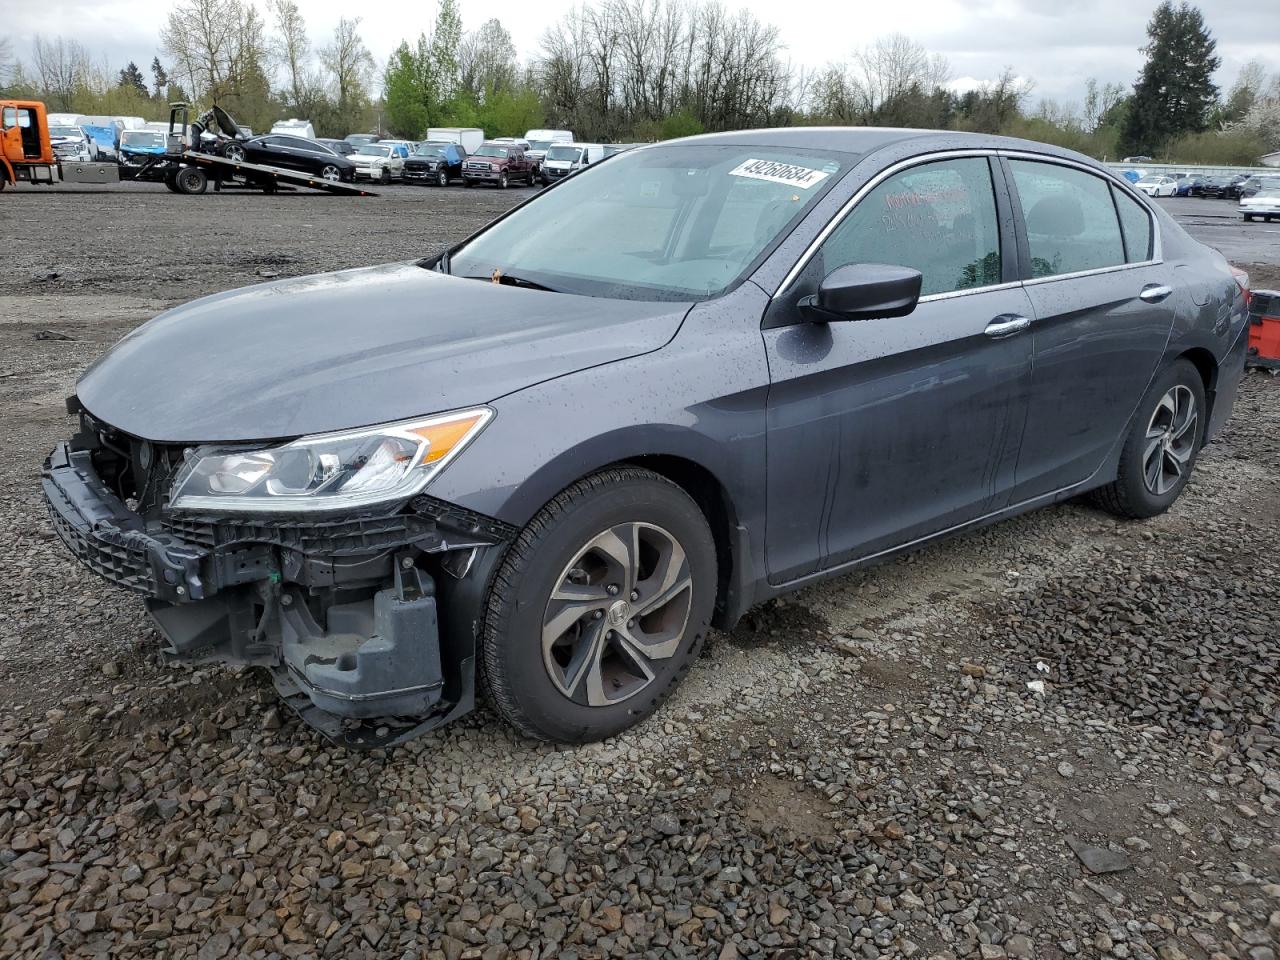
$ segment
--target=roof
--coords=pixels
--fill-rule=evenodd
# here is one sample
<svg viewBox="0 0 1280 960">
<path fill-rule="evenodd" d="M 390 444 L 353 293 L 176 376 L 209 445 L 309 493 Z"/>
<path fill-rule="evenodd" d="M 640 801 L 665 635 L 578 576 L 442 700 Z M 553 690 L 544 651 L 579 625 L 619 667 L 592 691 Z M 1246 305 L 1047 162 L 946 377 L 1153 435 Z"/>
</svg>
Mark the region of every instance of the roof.
<svg viewBox="0 0 1280 960">
<path fill-rule="evenodd" d="M 1083 161 L 1096 166 L 1096 161 L 1074 151 L 1039 142 L 989 134 L 916 128 L 829 126 L 768 128 L 699 135 L 669 142 L 719 144 L 741 146 L 768 146 L 827 150 L 857 155 L 865 155 L 892 145 L 915 148 L 904 152 L 917 153 L 947 149 L 991 149 L 1024 150 Z"/>
</svg>

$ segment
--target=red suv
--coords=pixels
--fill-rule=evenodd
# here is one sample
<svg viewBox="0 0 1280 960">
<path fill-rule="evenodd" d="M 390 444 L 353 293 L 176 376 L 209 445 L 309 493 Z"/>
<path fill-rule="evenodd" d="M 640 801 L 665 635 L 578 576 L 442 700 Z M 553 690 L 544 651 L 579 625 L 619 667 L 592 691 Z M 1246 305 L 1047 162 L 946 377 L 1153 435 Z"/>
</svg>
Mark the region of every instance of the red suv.
<svg viewBox="0 0 1280 960">
<path fill-rule="evenodd" d="M 470 188 L 481 182 L 491 182 L 502 188 L 508 187 L 511 182 L 522 182 L 532 186 L 534 182 L 536 165 L 530 160 L 521 146 L 508 143 L 485 142 L 462 164 L 462 175 L 466 187 Z"/>
</svg>

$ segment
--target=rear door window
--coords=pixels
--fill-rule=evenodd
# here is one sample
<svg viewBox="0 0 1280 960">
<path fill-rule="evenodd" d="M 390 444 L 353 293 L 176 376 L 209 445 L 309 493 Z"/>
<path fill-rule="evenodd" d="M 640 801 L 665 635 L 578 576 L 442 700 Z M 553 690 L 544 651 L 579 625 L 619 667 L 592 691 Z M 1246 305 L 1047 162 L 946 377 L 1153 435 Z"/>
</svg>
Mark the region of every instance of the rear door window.
<svg viewBox="0 0 1280 960">
<path fill-rule="evenodd" d="M 821 269 L 824 276 L 840 266 L 859 263 L 886 263 L 918 269 L 923 275 L 921 295 L 931 295 L 1001 283 L 1000 237 L 989 165 L 985 157 L 969 157 L 923 163 L 888 178 L 865 195 L 826 240 L 821 249 Z"/>
<path fill-rule="evenodd" d="M 1153 232 L 1151 217 L 1147 209 L 1136 200 L 1117 188 L 1112 186 L 1113 192 L 1122 230 L 1126 261 L 1130 263 L 1139 263 L 1151 259 Z"/>
<path fill-rule="evenodd" d="M 1126 262 L 1125 247 L 1109 184 L 1100 177 L 1081 170 L 1051 163 L 1013 159 L 1009 160 L 1026 228 L 1033 278 L 1048 277 L 1122 265 Z"/>
</svg>

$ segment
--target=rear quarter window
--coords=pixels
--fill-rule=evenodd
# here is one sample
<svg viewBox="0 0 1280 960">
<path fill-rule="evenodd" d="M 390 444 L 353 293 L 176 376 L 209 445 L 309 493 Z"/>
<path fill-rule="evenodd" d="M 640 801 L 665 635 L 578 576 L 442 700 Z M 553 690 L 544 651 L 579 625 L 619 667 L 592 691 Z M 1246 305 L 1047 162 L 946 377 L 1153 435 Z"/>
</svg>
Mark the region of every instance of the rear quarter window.
<svg viewBox="0 0 1280 960">
<path fill-rule="evenodd" d="M 1009 160 L 1026 228 L 1033 277 L 1041 278 L 1126 264 L 1125 247 L 1109 184 L 1098 176 L 1070 167 L 1039 161 Z"/>
<path fill-rule="evenodd" d="M 1126 261 L 1130 263 L 1144 262 L 1152 258 L 1153 228 L 1150 214 L 1145 207 L 1120 189 L 1112 186 L 1113 192 L 1122 230 Z"/>
</svg>

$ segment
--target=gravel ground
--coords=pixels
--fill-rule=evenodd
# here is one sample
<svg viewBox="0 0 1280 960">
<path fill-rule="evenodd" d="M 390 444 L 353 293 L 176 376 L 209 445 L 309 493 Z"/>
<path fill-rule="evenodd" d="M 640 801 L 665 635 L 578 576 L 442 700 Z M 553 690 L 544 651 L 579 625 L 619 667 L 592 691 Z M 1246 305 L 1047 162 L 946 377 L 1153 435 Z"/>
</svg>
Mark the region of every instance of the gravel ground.
<svg viewBox="0 0 1280 960">
<path fill-rule="evenodd" d="M 59 405 L 83 367 L 123 332 L 171 303 L 253 281 L 428 253 L 461 236 L 526 192 L 391 189 L 375 201 L 225 195 L 186 199 L 138 186 L 109 191 L 5 192 L 7 268 L 0 277 L 0 512 L 8 532 L 0 547 L 0 751 L 0 956 L 449 958 L 748 957 L 1088 957 L 1276 960 L 1280 919 L 1280 378 L 1248 375 L 1227 433 L 1203 454 L 1192 486 L 1168 515 L 1131 525 L 1075 502 L 1014 520 L 756 609 L 731 635 L 715 635 L 701 664 L 653 721 L 608 743 L 569 749 L 518 740 L 486 710 L 388 755 L 338 751 L 277 708 L 271 687 L 257 673 L 163 668 L 140 604 L 80 571 L 51 536 L 36 494 L 39 461 L 70 424 Z M 109 243 L 76 243 L 78 222 L 112 223 Z M 1248 249 L 1254 276 L 1280 287 L 1280 269 Z M 76 339 L 36 339 L 45 330 Z"/>
</svg>

